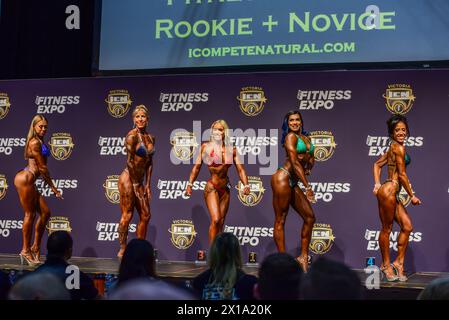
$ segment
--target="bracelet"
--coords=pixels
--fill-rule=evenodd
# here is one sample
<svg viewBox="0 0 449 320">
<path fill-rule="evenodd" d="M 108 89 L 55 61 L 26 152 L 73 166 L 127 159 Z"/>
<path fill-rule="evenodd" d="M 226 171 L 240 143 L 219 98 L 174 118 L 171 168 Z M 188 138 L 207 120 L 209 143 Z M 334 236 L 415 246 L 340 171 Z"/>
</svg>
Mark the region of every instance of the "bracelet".
<svg viewBox="0 0 449 320">
<path fill-rule="evenodd" d="M 246 188 L 250 188 L 250 186 L 251 185 L 247 184 L 242 187 Z"/>
<path fill-rule="evenodd" d="M 190 180 L 187 184 L 187 186 L 193 187 L 193 183 L 190 182 Z"/>
<path fill-rule="evenodd" d="M 378 183 L 375 183 L 374 188 L 379 187 L 380 188 L 382 184 Z"/>
<path fill-rule="evenodd" d="M 136 187 L 140 185 L 139 183 L 133 183 L 133 187 Z"/>
</svg>

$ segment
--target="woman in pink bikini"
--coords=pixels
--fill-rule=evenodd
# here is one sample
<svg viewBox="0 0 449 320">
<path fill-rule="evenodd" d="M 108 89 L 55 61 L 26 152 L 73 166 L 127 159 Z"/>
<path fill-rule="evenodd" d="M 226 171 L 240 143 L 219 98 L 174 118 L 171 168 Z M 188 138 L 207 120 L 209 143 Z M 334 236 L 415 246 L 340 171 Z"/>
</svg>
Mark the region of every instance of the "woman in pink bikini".
<svg viewBox="0 0 449 320">
<path fill-rule="evenodd" d="M 205 201 L 211 217 L 211 221 L 209 229 L 209 243 L 212 243 L 216 235 L 223 231 L 225 217 L 228 210 L 230 197 L 230 185 L 227 173 L 230 166 L 234 163 L 236 167 L 238 174 L 244 186 L 243 193 L 248 196 L 250 189 L 246 173 L 242 164 L 239 159 L 236 149 L 230 145 L 229 136 L 229 128 L 227 124 L 224 120 L 216 120 L 211 127 L 211 132 L 210 141 L 203 143 L 190 175 L 189 181 L 186 190 L 186 195 L 191 196 L 193 183 L 197 178 L 203 162 L 207 164 L 211 175 L 210 179 L 207 182 L 204 192 Z"/>
</svg>

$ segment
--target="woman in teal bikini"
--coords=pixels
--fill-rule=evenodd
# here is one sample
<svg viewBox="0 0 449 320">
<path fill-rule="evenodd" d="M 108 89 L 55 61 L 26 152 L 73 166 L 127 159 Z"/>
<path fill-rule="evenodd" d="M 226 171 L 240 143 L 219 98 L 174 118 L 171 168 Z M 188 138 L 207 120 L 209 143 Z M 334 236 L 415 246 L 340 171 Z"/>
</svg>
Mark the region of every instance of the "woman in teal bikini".
<svg viewBox="0 0 449 320">
<path fill-rule="evenodd" d="M 407 119 L 401 115 L 394 115 L 387 121 L 388 131 L 391 141 L 388 151 L 377 160 L 374 165 L 373 171 L 375 183 L 373 193 L 377 196 L 382 227 L 379 238 L 379 244 L 383 262 L 381 269 L 385 274 L 387 281 L 407 281 L 403 265 L 410 234 L 413 228 L 410 217 L 398 196 L 402 185 L 411 198 L 411 204 L 416 205 L 421 204 L 421 200 L 413 194 L 406 172 L 406 167 L 410 162 L 410 158 L 405 149 L 405 140 L 409 133 Z M 389 236 L 392 230 L 393 221 L 396 221 L 401 227 L 398 239 L 398 254 L 396 260 L 390 265 L 389 244 Z M 388 167 L 388 179 L 382 184 L 380 183 L 381 173 L 381 169 L 386 163 Z"/>
<path fill-rule="evenodd" d="M 285 116 L 282 128 L 283 132 L 282 140 L 282 144 L 286 151 L 287 157 L 283 166 L 278 169 L 272 177 L 271 182 L 273 193 L 273 205 L 275 213 L 274 234 L 274 239 L 279 252 L 285 252 L 285 244 L 284 227 L 286 218 L 290 205 L 302 217 L 304 221 L 301 233 L 301 250 L 300 255 L 297 259 L 304 271 L 307 272 L 308 262 L 308 250 L 315 218 L 311 205 L 315 200 L 313 191 L 306 178 L 310 173 L 314 163 L 314 146 L 303 130 L 303 123 L 301 115 L 298 111 L 290 111 Z M 303 184 L 306 190 L 305 195 L 298 185 L 299 180 Z"/>
</svg>

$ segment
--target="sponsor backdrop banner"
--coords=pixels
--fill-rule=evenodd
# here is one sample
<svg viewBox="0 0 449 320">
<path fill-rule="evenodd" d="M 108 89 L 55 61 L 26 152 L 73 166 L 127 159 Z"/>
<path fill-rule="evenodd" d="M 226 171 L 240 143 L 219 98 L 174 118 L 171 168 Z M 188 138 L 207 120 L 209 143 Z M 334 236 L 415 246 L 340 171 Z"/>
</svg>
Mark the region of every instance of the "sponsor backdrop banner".
<svg viewBox="0 0 449 320">
<path fill-rule="evenodd" d="M 202 192 L 209 176 L 206 164 L 202 168 L 191 199 L 187 199 L 183 194 L 195 157 L 202 142 L 208 140 L 211 123 L 217 119 L 225 119 L 233 130 L 231 141 L 238 149 L 249 177 L 252 193 L 246 197 L 238 192 L 238 176 L 234 165 L 229 171 L 232 187 L 229 211 L 225 221 L 226 229 L 239 237 L 245 261 L 250 256 L 260 262 L 266 255 L 277 251 L 272 237 L 274 218 L 270 177 L 285 160 L 285 153 L 280 143 L 282 121 L 286 111 L 298 109 L 302 112 L 305 126 L 315 144 L 316 164 L 309 179 L 318 200 L 313 206 L 316 222 L 311 245 L 312 260 L 321 254 L 345 262 L 355 268 L 364 268 L 367 257 L 375 257 L 380 264 L 380 255 L 377 242 L 380 228 L 376 198 L 372 194 L 373 185 L 372 170 L 374 161 L 388 148 L 386 121 L 393 112 L 406 114 L 411 130 L 407 151 L 413 160 L 407 170 L 413 189 L 423 202 L 422 206 L 407 205 L 410 199 L 404 193 L 403 198 L 414 225 L 406 260 L 407 269 L 421 271 L 449 271 L 448 211 L 449 205 L 449 177 L 447 131 L 449 115 L 449 70 L 407 71 L 321 72 L 131 77 L 85 79 L 0 81 L 0 252 L 16 254 L 20 251 L 23 213 L 14 184 L 14 175 L 26 165 L 23 155 L 26 134 L 33 116 L 38 112 L 49 118 L 49 129 L 45 140 L 52 152 L 48 166 L 57 187 L 63 194 L 65 200 L 58 200 L 40 179 L 35 184 L 46 199 L 53 215 L 47 230 L 70 229 L 75 240 L 74 256 L 114 257 L 118 249 L 118 225 L 120 214 L 117 180 L 125 166 L 124 136 L 133 126 L 131 112 L 137 104 L 149 106 L 150 120 L 148 131 L 156 136 L 156 149 L 152 182 L 151 218 L 147 238 L 156 246 L 160 260 L 195 261 L 198 250 L 207 250 L 209 219 Z M 302 218 L 291 208 L 286 223 L 286 246 L 291 254 L 298 255 Z M 394 256 L 399 227 L 395 225 L 391 237 L 391 249 Z M 138 216 L 135 212 L 130 229 L 130 238 L 134 238 Z"/>
</svg>

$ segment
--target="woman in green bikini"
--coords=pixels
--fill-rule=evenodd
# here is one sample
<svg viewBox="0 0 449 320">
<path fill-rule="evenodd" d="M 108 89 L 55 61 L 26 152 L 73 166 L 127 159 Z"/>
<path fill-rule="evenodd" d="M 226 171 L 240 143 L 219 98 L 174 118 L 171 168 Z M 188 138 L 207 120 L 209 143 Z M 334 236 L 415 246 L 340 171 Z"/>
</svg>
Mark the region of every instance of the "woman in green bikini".
<svg viewBox="0 0 449 320">
<path fill-rule="evenodd" d="M 285 252 L 285 244 L 284 227 L 286 218 L 290 205 L 301 216 L 304 221 L 301 233 L 301 249 L 300 256 L 296 258 L 305 273 L 308 266 L 308 248 L 310 243 L 315 217 L 310 203 L 315 203 L 315 197 L 311 187 L 308 182 L 306 176 L 310 174 L 312 168 L 314 163 L 314 146 L 309 138 L 304 131 L 302 117 L 299 111 L 290 111 L 285 115 L 282 128 L 283 132 L 282 140 L 282 144 L 286 151 L 287 155 L 284 165 L 277 170 L 272 177 L 271 182 L 273 193 L 273 205 L 275 213 L 274 234 L 274 239 L 279 252 Z M 304 193 L 298 185 L 299 180 L 304 185 L 306 192 Z"/>
<path fill-rule="evenodd" d="M 387 281 L 407 281 L 407 277 L 404 271 L 404 260 L 410 234 L 413 228 L 410 217 L 398 196 L 402 185 L 411 198 L 411 204 L 416 205 L 421 204 L 421 200 L 413 194 L 406 172 L 406 167 L 410 162 L 410 158 L 405 149 L 405 140 L 409 133 L 407 119 L 401 115 L 393 115 L 387 122 L 389 136 L 391 143 L 387 152 L 383 155 L 374 163 L 373 172 L 375 184 L 373 192 L 377 197 L 379 208 L 379 213 L 382 224 L 382 229 L 379 236 L 379 245 L 383 262 L 381 269 L 386 277 Z M 394 220 L 398 223 L 401 229 L 398 238 L 398 254 L 396 260 L 390 264 L 389 243 L 389 239 Z M 381 169 L 386 163 L 388 167 L 388 179 L 382 184 L 380 183 L 381 173 Z"/>
</svg>

